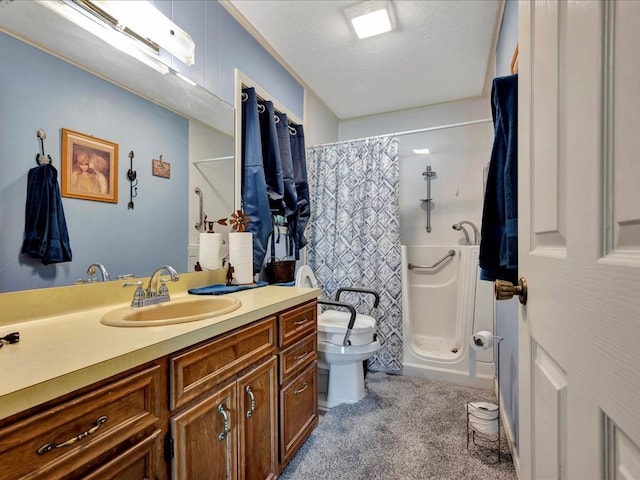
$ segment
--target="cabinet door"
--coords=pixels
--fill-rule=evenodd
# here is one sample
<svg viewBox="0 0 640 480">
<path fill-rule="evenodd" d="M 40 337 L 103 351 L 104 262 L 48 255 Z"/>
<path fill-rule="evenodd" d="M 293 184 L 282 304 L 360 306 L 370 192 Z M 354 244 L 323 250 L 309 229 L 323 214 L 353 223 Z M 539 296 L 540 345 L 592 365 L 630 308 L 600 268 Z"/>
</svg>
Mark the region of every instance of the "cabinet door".
<svg viewBox="0 0 640 480">
<path fill-rule="evenodd" d="M 318 393 L 317 388 L 317 362 L 314 361 L 306 370 L 280 390 L 280 459 L 283 466 L 290 460 L 318 423 L 317 402 Z"/>
<path fill-rule="evenodd" d="M 238 416 L 239 444 L 239 480 L 262 480 L 276 478 L 277 460 L 277 358 L 273 356 L 265 362 L 238 379 Z"/>
<path fill-rule="evenodd" d="M 177 480 L 216 480 L 223 479 L 236 480 L 237 458 L 237 437 L 238 431 L 236 427 L 237 410 L 236 383 L 232 382 L 216 390 L 212 394 L 173 417 L 170 422 L 174 443 L 174 457 L 172 463 L 172 479 Z"/>
</svg>

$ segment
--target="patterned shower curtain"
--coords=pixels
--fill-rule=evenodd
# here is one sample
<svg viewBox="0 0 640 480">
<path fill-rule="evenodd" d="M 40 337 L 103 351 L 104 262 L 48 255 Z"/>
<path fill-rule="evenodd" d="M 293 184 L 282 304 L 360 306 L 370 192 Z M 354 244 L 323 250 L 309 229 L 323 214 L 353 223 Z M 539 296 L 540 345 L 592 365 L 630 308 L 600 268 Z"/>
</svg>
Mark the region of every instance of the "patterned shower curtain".
<svg viewBox="0 0 640 480">
<path fill-rule="evenodd" d="M 385 371 L 397 371 L 402 369 L 401 251 L 399 223 L 399 176 L 398 139 L 394 137 L 378 137 L 324 146 L 309 148 L 307 158 L 312 209 L 309 225 L 309 241 L 308 262 L 322 286 L 323 296 L 333 298 L 338 288 L 347 286 L 367 288 L 378 291 L 381 297 L 379 307 L 372 312 L 373 296 L 353 293 L 342 294 L 340 299 L 353 304 L 358 312 L 373 315 L 378 321 L 378 338 L 383 346 L 369 362 L 370 369 Z"/>
</svg>

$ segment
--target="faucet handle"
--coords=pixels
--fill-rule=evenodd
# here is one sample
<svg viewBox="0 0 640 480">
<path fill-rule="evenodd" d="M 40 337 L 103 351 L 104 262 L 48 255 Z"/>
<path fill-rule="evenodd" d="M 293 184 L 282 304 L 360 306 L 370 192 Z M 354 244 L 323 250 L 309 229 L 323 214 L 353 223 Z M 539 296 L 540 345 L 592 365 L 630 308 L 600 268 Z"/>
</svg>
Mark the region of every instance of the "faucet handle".
<svg viewBox="0 0 640 480">
<path fill-rule="evenodd" d="M 143 281 L 139 281 L 132 283 L 123 283 L 123 287 L 137 286 L 137 287 L 134 293 L 133 299 L 131 303 L 131 307 L 139 307 L 144 305 L 145 295 L 144 291 L 142 288 Z"/>
<path fill-rule="evenodd" d="M 166 285 L 166 279 L 162 279 L 162 277 L 160 280 L 161 284 L 158 291 L 158 296 L 169 296 L 169 291 L 167 286 Z"/>
</svg>

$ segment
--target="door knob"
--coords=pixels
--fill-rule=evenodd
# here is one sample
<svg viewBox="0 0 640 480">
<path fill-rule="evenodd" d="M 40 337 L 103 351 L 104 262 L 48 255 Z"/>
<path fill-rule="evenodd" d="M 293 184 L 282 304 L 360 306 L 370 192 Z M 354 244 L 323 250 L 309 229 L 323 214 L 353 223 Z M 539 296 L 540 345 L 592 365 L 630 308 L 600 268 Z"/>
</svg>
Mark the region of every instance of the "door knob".
<svg viewBox="0 0 640 480">
<path fill-rule="evenodd" d="M 527 283 L 525 278 L 521 277 L 516 287 L 511 282 L 503 280 L 496 280 L 494 284 L 496 300 L 502 300 L 511 299 L 514 295 L 518 295 L 519 301 L 522 305 L 526 305 L 527 301 Z"/>
</svg>

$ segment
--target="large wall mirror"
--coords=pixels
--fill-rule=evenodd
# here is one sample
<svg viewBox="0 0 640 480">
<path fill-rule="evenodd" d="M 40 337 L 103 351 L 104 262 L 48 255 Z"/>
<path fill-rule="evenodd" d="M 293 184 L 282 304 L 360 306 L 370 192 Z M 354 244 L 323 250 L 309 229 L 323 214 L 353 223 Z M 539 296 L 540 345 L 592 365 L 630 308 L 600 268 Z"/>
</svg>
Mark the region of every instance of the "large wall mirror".
<svg viewBox="0 0 640 480">
<path fill-rule="evenodd" d="M 13 2 L 0 8 L 0 58 L 5 66 L 0 73 L 1 92 L 0 133 L 0 263 L 0 292 L 74 284 L 76 280 L 90 278 L 86 270 L 92 262 L 104 264 L 113 279 L 118 275 L 149 276 L 158 265 L 170 264 L 180 271 L 192 271 L 197 255 L 198 230 L 194 227 L 200 218 L 200 199 L 209 218 L 228 216 L 236 207 L 233 150 L 234 108 L 202 87 L 189 85 L 172 73 L 162 75 L 110 46 L 34 2 Z M 118 181 L 118 203 L 111 203 L 62 197 L 74 257 L 71 262 L 43 266 L 40 261 L 19 254 L 24 230 L 27 175 L 42 147 L 36 132 L 42 128 L 48 136 L 42 144 L 61 175 L 61 131 L 62 127 L 119 144 Z M 169 178 L 152 174 L 152 160 L 160 158 L 171 166 Z M 138 183 L 134 188 L 127 180 L 128 169 L 136 170 Z"/>
</svg>

